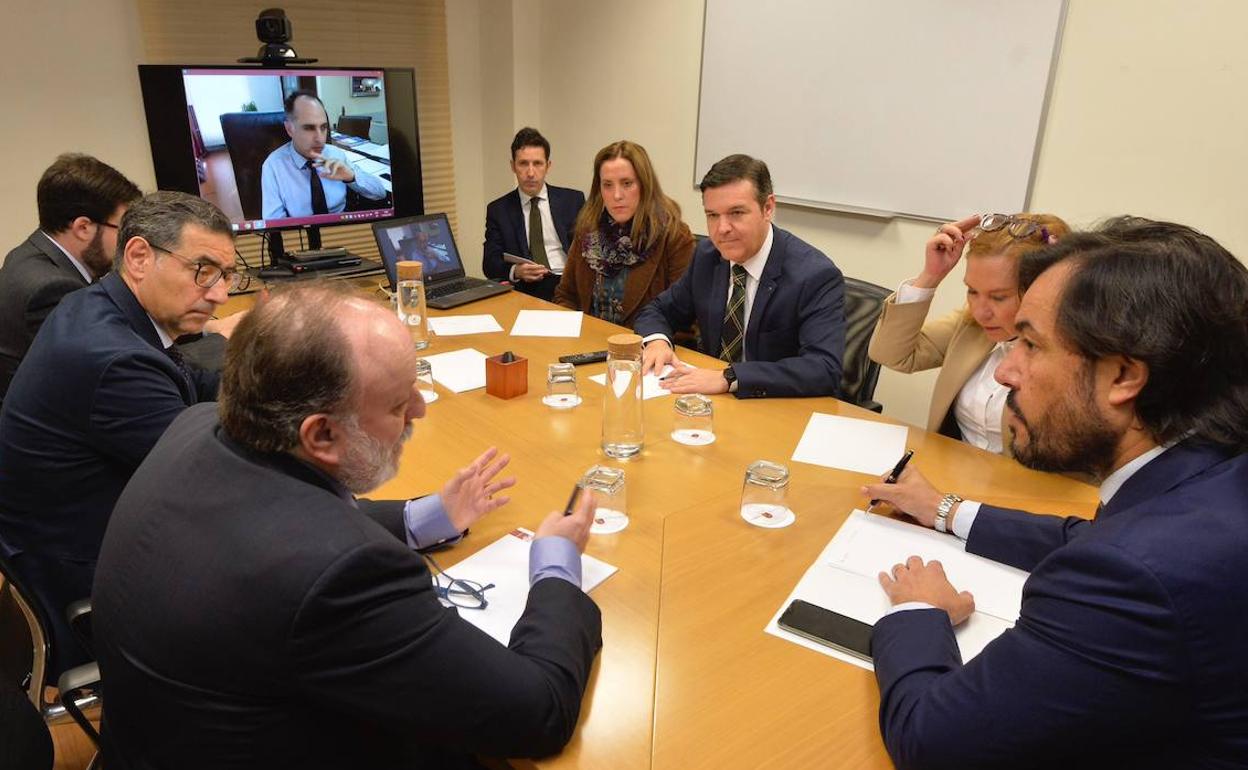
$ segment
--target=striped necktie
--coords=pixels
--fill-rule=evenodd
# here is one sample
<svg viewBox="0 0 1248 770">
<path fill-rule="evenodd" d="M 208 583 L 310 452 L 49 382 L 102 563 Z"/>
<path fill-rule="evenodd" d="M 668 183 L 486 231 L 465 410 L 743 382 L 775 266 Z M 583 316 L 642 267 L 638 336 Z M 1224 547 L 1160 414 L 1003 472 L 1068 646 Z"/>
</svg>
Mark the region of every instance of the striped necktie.
<svg viewBox="0 0 1248 770">
<path fill-rule="evenodd" d="M 745 326 L 746 280 L 748 273 L 741 265 L 733 264 L 731 268 L 732 289 L 728 300 L 721 337 L 721 350 L 719 356 L 721 360 L 731 363 L 741 361 Z"/>
</svg>

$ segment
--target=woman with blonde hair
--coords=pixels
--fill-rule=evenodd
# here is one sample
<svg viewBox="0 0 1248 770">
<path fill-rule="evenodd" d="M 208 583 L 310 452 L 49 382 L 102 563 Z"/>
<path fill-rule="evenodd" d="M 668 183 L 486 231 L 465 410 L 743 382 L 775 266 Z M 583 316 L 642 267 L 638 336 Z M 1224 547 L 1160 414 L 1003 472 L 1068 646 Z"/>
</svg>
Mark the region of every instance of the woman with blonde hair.
<svg viewBox="0 0 1248 770">
<path fill-rule="evenodd" d="M 663 193 L 646 150 L 638 144 L 623 139 L 604 147 L 594 158 L 594 177 L 589 199 L 578 216 L 567 264 L 555 294 L 555 302 L 571 309 L 582 310 L 610 322 L 630 327 L 637 312 L 685 273 L 695 245 L 691 230 L 682 222 L 679 205 Z"/>
<path fill-rule="evenodd" d="M 917 277 L 906 282 L 886 300 L 869 346 L 869 357 L 890 369 L 907 373 L 939 367 L 926 429 L 958 438 L 984 450 L 1008 454 L 1009 443 L 1002 438 L 1002 416 L 1008 389 L 994 380 L 994 373 L 1016 335 L 1014 320 L 1021 298 L 1018 281 L 1019 256 L 1054 243 L 1071 230 L 1063 220 L 1048 214 L 991 214 L 942 225 L 926 243 L 924 267 Z M 966 248 L 965 282 L 968 306 L 939 319 L 925 320 L 937 287 L 956 265 Z"/>
</svg>

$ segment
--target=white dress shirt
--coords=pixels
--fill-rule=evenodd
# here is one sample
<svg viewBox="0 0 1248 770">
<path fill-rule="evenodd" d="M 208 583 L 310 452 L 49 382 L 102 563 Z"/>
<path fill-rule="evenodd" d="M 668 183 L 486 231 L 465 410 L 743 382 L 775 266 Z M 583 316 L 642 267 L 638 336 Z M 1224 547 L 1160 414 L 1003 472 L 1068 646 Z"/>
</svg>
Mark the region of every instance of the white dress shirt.
<svg viewBox="0 0 1248 770">
<path fill-rule="evenodd" d="M 94 279 L 84 265 L 51 236 L 47 232 L 39 231 L 50 241 L 66 256 L 88 284 L 94 283 Z"/>
<path fill-rule="evenodd" d="M 552 218 L 548 189 L 545 183 L 537 196 L 529 196 L 521 190 L 517 190 L 520 197 L 526 238 L 526 243 L 529 237 L 529 225 L 531 213 L 531 207 L 535 198 L 539 199 L 538 208 L 542 223 L 544 243 L 548 261 L 552 272 L 560 276 L 563 272 L 567 257 Z M 511 280 L 515 282 L 515 264 L 511 269 Z"/>
<path fill-rule="evenodd" d="M 1003 452 L 1002 418 L 1004 403 L 1009 388 L 995 381 L 995 370 L 1008 354 L 1011 342 L 998 342 L 988 357 L 964 384 L 953 404 L 954 416 L 964 441 L 975 447 L 999 454 Z M 935 289 L 915 287 L 907 280 L 898 289 L 895 296 L 896 305 L 930 300 L 935 295 Z"/>
</svg>

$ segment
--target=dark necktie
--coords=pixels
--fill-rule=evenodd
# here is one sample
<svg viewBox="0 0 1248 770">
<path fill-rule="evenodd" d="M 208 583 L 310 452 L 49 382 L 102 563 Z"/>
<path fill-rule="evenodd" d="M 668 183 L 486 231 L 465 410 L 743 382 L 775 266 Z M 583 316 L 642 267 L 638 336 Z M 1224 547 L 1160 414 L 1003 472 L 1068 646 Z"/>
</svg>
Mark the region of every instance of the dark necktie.
<svg viewBox="0 0 1248 770">
<path fill-rule="evenodd" d="M 167 355 L 176 365 L 183 377 L 185 381 L 190 388 L 191 392 L 195 392 L 194 381 L 191 372 L 183 356 L 174 344 L 163 350 Z"/>
<path fill-rule="evenodd" d="M 328 214 L 328 210 L 323 186 L 321 178 L 312 164 L 312 161 L 308 161 L 304 167 L 309 170 L 310 176 L 310 190 L 312 214 Z"/>
<path fill-rule="evenodd" d="M 545 247 L 543 227 L 539 204 L 542 199 L 534 196 L 530 201 L 529 226 L 529 242 L 530 258 L 542 266 L 549 267 L 549 262 Z"/>
<path fill-rule="evenodd" d="M 748 273 L 741 265 L 733 264 L 731 268 L 732 289 L 728 300 L 721 337 L 721 350 L 719 356 L 721 360 L 731 363 L 740 361 L 743 348 L 745 324 L 746 282 Z"/>
</svg>

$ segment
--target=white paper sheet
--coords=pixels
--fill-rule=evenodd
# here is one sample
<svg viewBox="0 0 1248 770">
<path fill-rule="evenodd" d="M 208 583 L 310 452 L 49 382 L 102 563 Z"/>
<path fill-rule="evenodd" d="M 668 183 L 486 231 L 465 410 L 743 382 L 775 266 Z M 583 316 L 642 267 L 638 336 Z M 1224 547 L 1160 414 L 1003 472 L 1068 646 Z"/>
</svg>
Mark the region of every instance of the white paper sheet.
<svg viewBox="0 0 1248 770">
<path fill-rule="evenodd" d="M 492 315 L 485 314 L 483 315 L 466 315 L 433 317 L 429 318 L 430 327 L 437 336 L 453 336 L 497 332 L 504 331 Z"/>
<path fill-rule="evenodd" d="M 583 314 L 578 311 L 555 311 L 521 310 L 510 332 L 511 336 L 569 337 L 576 338 L 580 336 Z"/>
<path fill-rule="evenodd" d="M 489 602 L 484 610 L 459 609 L 459 615 L 505 645 L 509 642 L 512 630 L 520 618 L 526 605 L 529 588 L 529 552 L 534 533 L 528 529 L 518 528 L 447 570 L 456 579 L 474 581 L 483 585 L 494 584 L 484 594 Z M 591 556 L 582 555 L 582 587 L 587 593 L 619 569 Z"/>
<path fill-rule="evenodd" d="M 660 386 L 659 379 L 671 371 L 672 367 L 668 365 L 659 373 L 652 372 L 643 377 L 643 400 L 672 395 L 670 391 Z M 605 387 L 606 383 L 606 373 L 592 375 L 588 379 Z"/>
<path fill-rule="evenodd" d="M 813 413 L 791 459 L 795 461 L 879 476 L 889 472 L 904 455 L 908 428 L 904 426 L 819 413 Z"/>
<path fill-rule="evenodd" d="M 431 365 L 433 378 L 441 385 L 457 393 L 484 387 L 486 383 L 485 376 L 485 365 L 486 355 L 472 348 L 458 350 L 424 357 Z"/>
<path fill-rule="evenodd" d="M 916 554 L 926 560 L 939 559 L 955 588 L 969 591 L 975 596 L 976 612 L 954 631 L 964 663 L 1017 621 L 1022 589 L 1028 573 L 966 552 L 960 540 L 921 527 L 855 510 L 774 614 L 765 632 L 872 671 L 872 664 L 778 628 L 778 618 L 794 599 L 800 599 L 872 625 L 892 608 L 878 581 L 878 574 Z"/>
</svg>

